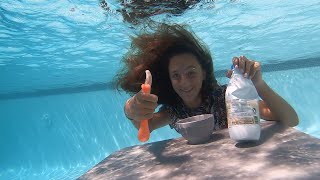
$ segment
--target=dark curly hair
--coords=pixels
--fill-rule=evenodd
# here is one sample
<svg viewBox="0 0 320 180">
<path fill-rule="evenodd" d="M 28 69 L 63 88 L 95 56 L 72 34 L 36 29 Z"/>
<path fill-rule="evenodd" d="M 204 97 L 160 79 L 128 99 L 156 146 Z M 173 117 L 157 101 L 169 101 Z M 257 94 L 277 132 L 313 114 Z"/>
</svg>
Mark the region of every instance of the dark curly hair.
<svg viewBox="0 0 320 180">
<path fill-rule="evenodd" d="M 150 33 L 145 32 L 132 37 L 131 36 L 132 42 L 130 49 L 123 57 L 122 62 L 124 63 L 122 68 L 118 72 L 114 80 L 115 80 L 117 91 L 120 88 L 132 95 L 133 95 L 140 91 L 141 85 L 145 80 L 145 70 L 150 70 L 152 74 L 152 84 L 151 93 L 158 96 L 158 104 L 165 104 L 172 105 L 177 103 L 180 98 L 173 89 L 169 75 L 168 68 L 170 58 L 176 55 L 187 53 L 194 55 L 197 59 L 202 68 L 206 73 L 206 78 L 203 83 L 201 92 L 203 98 L 215 89 L 217 85 L 217 82 L 214 75 L 213 66 L 213 61 L 208 48 L 191 30 L 188 30 L 186 25 L 171 24 L 173 25 L 162 23 L 155 26 L 151 27 L 152 31 L 155 27 L 155 31 Z"/>
</svg>

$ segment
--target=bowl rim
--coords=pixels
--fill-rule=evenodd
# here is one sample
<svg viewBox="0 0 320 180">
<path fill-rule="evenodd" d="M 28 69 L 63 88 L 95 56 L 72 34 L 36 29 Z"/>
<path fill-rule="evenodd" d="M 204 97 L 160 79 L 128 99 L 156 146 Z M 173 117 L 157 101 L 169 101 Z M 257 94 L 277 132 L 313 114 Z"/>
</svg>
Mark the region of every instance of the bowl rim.
<svg viewBox="0 0 320 180">
<path fill-rule="evenodd" d="M 183 125 L 192 123 L 195 121 L 187 122 L 181 122 L 179 121 L 184 121 L 184 120 L 193 118 L 199 116 L 204 116 L 204 118 L 196 122 L 202 121 L 208 119 L 212 117 L 214 118 L 213 114 L 207 114 L 209 113 L 205 114 L 201 114 L 193 116 L 187 117 L 188 118 L 179 119 L 177 122 L 177 126 L 178 124 Z"/>
</svg>

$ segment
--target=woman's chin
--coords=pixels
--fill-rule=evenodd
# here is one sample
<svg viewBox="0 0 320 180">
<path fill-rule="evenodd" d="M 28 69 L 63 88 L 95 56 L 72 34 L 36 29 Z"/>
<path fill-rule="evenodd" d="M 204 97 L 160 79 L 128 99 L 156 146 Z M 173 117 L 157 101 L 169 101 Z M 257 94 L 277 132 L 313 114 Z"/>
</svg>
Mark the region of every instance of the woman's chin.
<svg viewBox="0 0 320 180">
<path fill-rule="evenodd" d="M 196 100 L 190 97 L 186 98 L 182 98 L 185 104 L 193 104 L 195 101 Z"/>
</svg>

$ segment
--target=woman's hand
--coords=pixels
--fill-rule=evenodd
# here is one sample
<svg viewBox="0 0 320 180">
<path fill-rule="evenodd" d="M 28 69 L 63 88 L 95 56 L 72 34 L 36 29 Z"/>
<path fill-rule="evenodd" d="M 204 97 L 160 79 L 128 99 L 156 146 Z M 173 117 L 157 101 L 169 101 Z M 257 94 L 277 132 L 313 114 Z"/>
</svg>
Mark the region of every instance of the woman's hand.
<svg viewBox="0 0 320 180">
<path fill-rule="evenodd" d="M 272 90 L 262 78 L 261 68 L 261 64 L 256 61 L 247 59 L 244 55 L 239 57 L 234 57 L 232 61 L 234 66 L 240 69 L 244 76 L 245 77 L 251 78 L 252 82 L 253 82 L 262 101 L 259 101 L 260 116 L 264 119 L 269 120 L 275 120 L 280 121 L 285 124 L 292 127 L 298 125 L 299 121 L 298 115 L 292 107 L 280 96 Z M 230 78 L 232 74 L 232 70 L 229 70 L 226 75 L 226 76 Z"/>
<path fill-rule="evenodd" d="M 153 94 L 147 94 L 140 91 L 127 101 L 126 105 L 125 106 L 125 112 L 127 117 L 134 120 L 139 122 L 144 119 L 151 119 L 153 116 L 154 112 L 158 105 L 157 103 L 158 101 L 158 96 L 157 96 Z"/>
<path fill-rule="evenodd" d="M 259 62 L 252 60 L 247 59 L 245 56 L 241 56 L 239 57 L 234 57 L 232 60 L 233 66 L 240 69 L 240 71 L 245 75 L 243 76 L 247 78 L 251 78 L 251 79 L 255 86 L 259 84 L 261 83 L 259 82 L 263 82 L 262 77 L 261 69 L 261 65 Z M 229 70 L 226 76 L 230 78 L 232 74 L 232 70 Z"/>
</svg>

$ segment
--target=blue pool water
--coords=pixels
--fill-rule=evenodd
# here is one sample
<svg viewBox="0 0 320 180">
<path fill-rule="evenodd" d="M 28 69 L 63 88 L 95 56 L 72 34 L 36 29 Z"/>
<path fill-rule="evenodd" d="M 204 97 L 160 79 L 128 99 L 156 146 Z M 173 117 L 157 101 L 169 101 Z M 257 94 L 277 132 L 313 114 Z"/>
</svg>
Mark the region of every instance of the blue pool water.
<svg viewBox="0 0 320 180">
<path fill-rule="evenodd" d="M 129 36 L 140 29 L 136 26 L 123 22 L 122 16 L 115 10 L 121 8 L 119 2 L 115 0 L 108 1 L 109 11 L 103 10 L 99 5 L 99 0 L 70 0 L 66 1 L 58 0 L 47 1 L 41 0 L 19 1 L 1 0 L 0 5 L 0 172 L 0 179 L 75 179 L 113 152 L 125 147 L 141 144 L 136 137 L 137 132 L 124 116 L 122 111 L 124 102 L 129 96 L 114 90 L 110 82 L 118 69 L 121 56 L 130 45 Z M 205 0 L 187 10 L 180 16 L 161 14 L 151 18 L 155 21 L 163 21 L 189 24 L 199 37 L 207 43 L 214 57 L 214 65 L 220 84 L 227 83 L 227 78 L 223 77 L 223 72 L 229 67 L 232 57 L 244 54 L 251 58 L 262 61 L 265 81 L 295 108 L 300 118 L 300 124 L 296 128 L 320 139 L 320 119 L 318 107 L 320 90 L 319 82 L 320 74 L 320 2 L 316 0 L 296 1 L 283 0 L 261 1 L 209 1 Z M 167 126 L 152 133 L 150 142 L 179 137 L 177 133 Z"/>
</svg>

